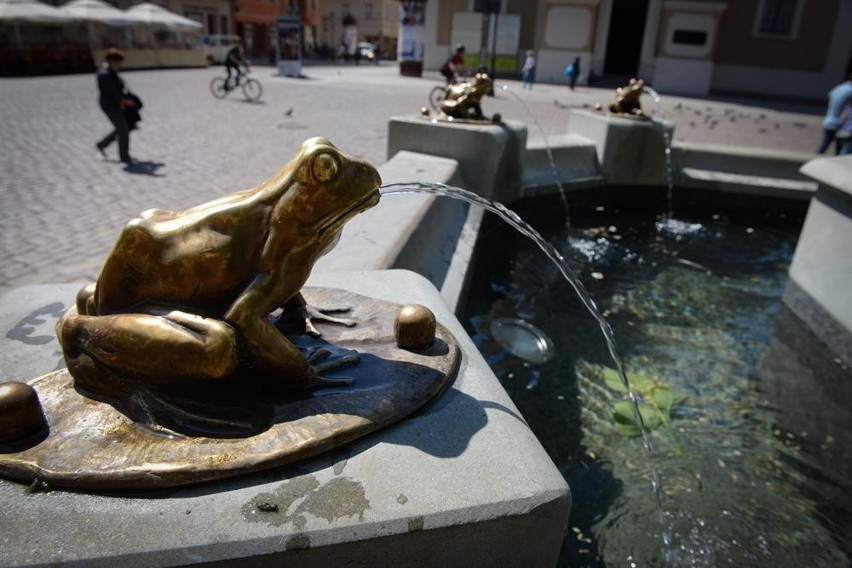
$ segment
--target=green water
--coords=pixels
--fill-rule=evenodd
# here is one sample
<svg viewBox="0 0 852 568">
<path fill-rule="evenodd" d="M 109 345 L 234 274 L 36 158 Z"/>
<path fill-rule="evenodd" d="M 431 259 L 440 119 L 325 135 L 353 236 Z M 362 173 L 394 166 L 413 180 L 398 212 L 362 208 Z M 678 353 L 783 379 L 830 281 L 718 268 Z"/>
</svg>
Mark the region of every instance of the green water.
<svg viewBox="0 0 852 568">
<path fill-rule="evenodd" d="M 852 553 L 852 372 L 833 358 L 780 302 L 802 215 L 706 212 L 699 218 L 684 217 L 661 228 L 653 211 L 623 210 L 593 204 L 571 207 L 570 228 L 523 214 L 566 258 L 612 326 L 628 370 L 650 385 L 686 395 L 684 402 L 656 410 L 662 417 L 651 433 L 655 453 L 648 459 L 640 438 L 621 434 L 613 414 L 625 395 L 609 387 L 604 377 L 612 362 L 599 329 L 553 265 L 531 243 L 500 223 L 489 223 L 480 245 L 465 319 L 474 340 L 571 486 L 573 506 L 560 560 L 560 566 L 710 566 L 849 567 Z M 557 356 L 545 365 L 534 367 L 508 354 L 490 338 L 489 323 L 497 317 L 521 317 L 547 332 L 555 343 Z M 650 480 L 660 477 L 662 512 L 654 499 Z"/>
</svg>

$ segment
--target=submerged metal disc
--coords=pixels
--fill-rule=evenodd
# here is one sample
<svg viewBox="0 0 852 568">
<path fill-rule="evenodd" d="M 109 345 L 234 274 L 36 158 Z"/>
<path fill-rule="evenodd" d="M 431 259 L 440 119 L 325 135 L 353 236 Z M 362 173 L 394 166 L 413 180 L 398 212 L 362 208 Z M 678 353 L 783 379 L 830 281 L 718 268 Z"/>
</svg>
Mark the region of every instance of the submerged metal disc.
<svg viewBox="0 0 852 568">
<path fill-rule="evenodd" d="M 523 320 L 515 318 L 499 318 L 492 321 L 490 328 L 491 333 L 495 340 L 506 350 L 517 357 L 534 364 L 542 364 L 547 362 L 555 355 L 553 343 L 549 337 L 539 328 Z"/>
</svg>

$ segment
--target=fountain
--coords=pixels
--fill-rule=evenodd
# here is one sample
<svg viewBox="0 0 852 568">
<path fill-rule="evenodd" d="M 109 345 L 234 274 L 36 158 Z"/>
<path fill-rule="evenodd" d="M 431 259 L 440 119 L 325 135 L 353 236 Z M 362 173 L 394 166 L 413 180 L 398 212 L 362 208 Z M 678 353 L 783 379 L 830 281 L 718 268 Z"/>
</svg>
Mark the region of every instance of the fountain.
<svg viewBox="0 0 852 568">
<path fill-rule="evenodd" d="M 671 131 L 650 120 L 605 115 L 598 112 L 572 110 L 568 128 L 571 134 L 586 137 L 585 142 L 576 138 L 558 140 L 555 148 L 548 144 L 537 152 L 550 156 L 558 154 L 564 160 L 574 158 L 574 170 L 587 166 L 585 151 L 591 141 L 596 150 L 599 185 L 591 192 L 588 180 L 563 179 L 562 185 L 553 181 L 554 169 L 548 159 L 536 161 L 529 150 L 524 157 L 524 180 L 536 179 L 536 189 L 531 193 L 526 185 L 517 193 L 523 217 L 529 219 L 527 206 L 537 208 L 522 198 L 528 196 L 547 197 L 549 184 L 553 196 L 558 189 L 561 198 L 566 188 L 573 204 L 593 204 L 592 216 L 597 215 L 599 227 L 582 226 L 580 235 L 566 236 L 566 222 L 554 212 L 561 209 L 551 200 L 541 199 L 540 213 L 545 213 L 539 223 L 552 221 L 554 233 L 548 240 L 553 244 L 566 240 L 577 250 L 559 248 L 569 262 L 581 251 L 589 257 L 580 264 L 589 266 L 587 277 L 596 293 L 610 282 L 608 271 L 590 268 L 608 257 L 605 251 L 610 246 L 616 256 L 620 241 L 636 229 L 624 230 L 618 220 L 622 206 L 649 211 L 645 223 L 662 243 L 655 254 L 662 254 L 667 263 L 696 279 L 694 293 L 688 288 L 679 294 L 704 294 L 697 285 L 704 281 L 712 281 L 722 275 L 721 286 L 742 287 L 745 292 L 755 287 L 747 282 L 757 277 L 743 273 L 744 284 L 729 284 L 724 265 L 684 254 L 679 250 L 688 243 L 709 239 L 734 239 L 725 231 L 717 228 L 719 222 L 727 224 L 727 214 L 708 216 L 706 212 L 762 210 L 761 220 L 752 219 L 738 226 L 751 242 L 774 239 L 773 223 L 785 226 L 789 232 L 781 249 L 767 249 L 765 254 L 755 250 L 755 260 L 743 260 L 743 264 L 758 265 L 767 258 L 777 267 L 777 280 L 761 294 L 774 299 L 766 311 L 754 316 L 753 336 L 742 335 L 743 341 L 756 347 L 746 354 L 752 366 L 737 371 L 738 376 L 746 377 L 739 392 L 751 404 L 761 407 L 764 403 L 744 393 L 754 388 L 748 381 L 748 376 L 758 374 L 763 385 L 782 393 L 786 373 L 759 374 L 754 365 L 758 361 L 764 361 L 761 369 L 767 368 L 767 362 L 778 356 L 775 339 L 770 352 L 766 352 L 766 328 L 772 328 L 775 315 L 781 318 L 774 326 L 774 336 L 786 335 L 793 320 L 799 326 L 801 339 L 783 339 L 784 344 L 818 344 L 821 340 L 831 347 L 830 351 L 814 348 L 799 357 L 828 361 L 829 374 L 840 374 L 836 381 L 848 387 L 833 387 L 835 397 L 849 401 L 850 325 L 842 294 L 834 286 L 842 286 L 841 272 L 848 275 L 851 269 L 836 248 L 851 241 L 848 195 L 852 194 L 847 182 L 850 164 L 834 159 L 824 164 L 817 160 L 802 169 L 810 178 L 797 171 L 810 157 L 762 151 L 747 151 L 733 148 L 724 150 L 671 144 Z M 561 344 L 579 344 L 581 348 L 567 352 L 568 364 L 558 357 L 542 369 L 508 355 L 492 338 L 488 321 L 501 321 L 521 315 L 526 321 L 538 312 L 543 319 L 529 320 L 549 334 L 566 328 L 563 312 L 556 311 L 554 304 L 563 304 L 547 294 L 558 280 L 552 268 L 533 264 L 517 269 L 515 284 L 490 278 L 475 280 L 470 286 L 479 293 L 469 296 L 467 305 L 479 301 L 480 309 L 460 307 L 463 313 L 472 315 L 470 331 L 477 340 L 485 355 L 514 397 L 537 421 L 537 434 L 548 440 L 547 445 L 560 467 L 572 481 L 575 492 L 584 491 L 586 507 L 566 539 L 560 564 L 605 565 L 622 562 L 638 565 L 701 565 L 699 559 L 705 554 L 709 565 L 728 560 L 747 564 L 761 558 L 776 565 L 800 565 L 809 558 L 821 558 L 828 565 L 841 565 L 850 553 L 850 542 L 843 535 L 849 532 L 844 520 L 852 507 L 844 495 L 848 495 L 848 481 L 833 473 L 849 455 L 835 445 L 839 430 L 848 419 L 840 408 L 830 414 L 837 424 L 827 428 L 824 421 L 808 420 L 805 412 L 767 413 L 756 418 L 757 423 L 781 443 L 781 449 L 765 439 L 756 442 L 767 449 L 760 459 L 779 460 L 771 453 L 781 451 L 783 462 L 790 462 L 803 476 L 793 475 L 796 481 L 822 496 L 814 500 L 785 493 L 790 499 L 782 505 L 768 505 L 761 497 L 739 498 L 745 507 L 718 510 L 731 519 L 718 525 L 705 505 L 692 504 L 692 510 L 669 505 L 667 492 L 679 493 L 683 486 L 699 497 L 706 488 L 721 482 L 716 475 L 700 475 L 708 467 L 729 471 L 735 480 L 743 478 L 742 465 L 731 465 L 742 461 L 746 451 L 735 446 L 729 447 L 714 458 L 714 451 L 709 449 L 697 464 L 688 456 L 693 442 L 679 441 L 677 417 L 690 405 L 679 411 L 674 403 L 684 395 L 661 394 L 684 390 L 680 380 L 670 387 L 666 375 L 649 374 L 644 368 L 652 362 L 631 362 L 638 368 L 637 382 L 648 385 L 648 393 L 659 392 L 667 411 L 657 425 L 664 425 L 656 446 L 664 448 L 661 455 L 655 457 L 655 463 L 663 462 L 663 518 L 657 536 L 645 546 L 636 545 L 644 539 L 629 530 L 631 526 L 649 527 L 650 516 L 660 514 L 647 509 L 654 506 L 645 485 L 654 469 L 633 462 L 623 478 L 636 496 L 611 514 L 617 519 L 621 514 L 633 522 L 618 525 L 622 537 L 590 524 L 589 519 L 601 517 L 602 511 L 594 508 L 595 495 L 576 485 L 588 478 L 588 490 L 599 490 L 600 477 L 591 477 L 590 470 L 599 471 L 600 440 L 593 449 L 588 447 L 587 461 L 577 457 L 571 466 L 559 456 L 572 451 L 569 431 L 580 439 L 584 434 L 560 420 L 566 405 L 558 401 L 574 399 L 573 389 L 567 388 L 564 377 L 574 377 L 583 384 L 581 395 L 600 411 L 603 402 L 596 393 L 603 381 L 601 366 L 607 364 L 601 355 L 591 356 L 597 368 L 570 370 L 565 368 L 574 357 L 583 357 L 586 351 L 597 352 L 587 340 L 583 341 L 573 332 L 555 341 L 557 353 Z M 822 518 L 822 526 L 802 537 L 814 545 L 802 556 L 787 553 L 802 543 L 787 543 L 758 534 L 739 531 L 742 540 L 737 539 L 737 526 L 750 525 L 750 520 L 737 524 L 734 518 L 747 518 L 763 508 L 782 510 L 781 516 L 792 514 L 791 504 L 793 509 L 809 508 L 823 510 L 839 503 L 839 510 L 829 513 L 815 513 L 815 517 L 803 518 L 803 523 L 813 523 L 815 518 Z M 512 245 L 501 237 L 496 229 L 487 223 L 478 228 L 488 235 L 481 242 L 479 256 L 500 258 L 491 262 L 485 261 L 484 274 L 493 275 L 507 270 L 505 263 Z M 785 278 L 786 268 L 792 257 L 792 244 L 810 198 L 816 191 L 816 198 L 812 203 L 790 271 L 791 280 Z M 646 262 L 663 266 L 660 260 L 648 261 L 649 253 L 641 253 L 631 249 L 622 253 L 629 266 Z M 495 289 L 498 300 L 493 307 L 482 307 L 483 290 Z M 813 396 L 813 408 L 836 407 L 833 398 Z M 806 444 L 800 437 L 812 430 L 820 431 L 818 445 Z M 677 474 L 675 480 L 668 480 L 670 458 L 684 475 Z M 653 300 L 665 303 L 665 294 L 676 290 L 663 287 Z M 636 155 L 644 157 L 649 145 L 655 148 L 653 160 L 637 159 Z M 679 196 L 679 212 L 676 218 L 671 204 L 675 193 Z M 569 228 L 576 220 L 584 224 L 585 208 L 581 214 L 571 215 Z M 831 238 L 826 238 L 817 228 L 821 223 L 830 228 Z M 754 522 L 767 534 L 783 530 Z M 606 419 L 606 412 L 587 419 L 583 410 L 583 421 Z M 759 440 L 760 432 L 747 431 L 748 440 Z M 819 470 L 808 473 L 809 463 L 822 463 Z M 668 182 L 675 172 L 681 185 L 676 187 Z M 771 475 L 785 476 L 784 467 L 779 465 Z M 529 164 L 539 165 L 543 173 L 529 172 Z M 661 208 L 664 212 L 662 226 L 654 219 Z M 636 332 L 622 326 L 620 333 L 630 337 Z M 500 194 L 501 189 L 487 188 L 484 195 Z M 632 146 L 622 143 L 633 136 L 640 136 Z M 535 308 L 531 309 L 525 298 L 535 297 Z M 630 451 L 623 448 L 628 442 L 620 442 L 620 455 Z M 756 417 L 755 411 L 742 409 L 746 416 Z M 573 167 L 563 162 L 558 167 L 570 171 Z M 636 168 L 640 165 L 654 164 L 642 172 Z M 610 392 L 605 399 L 617 401 L 617 396 Z M 769 224 L 768 237 L 759 226 Z M 784 306 L 777 311 L 783 289 Z M 726 407 L 732 402 L 720 400 L 716 404 Z M 785 408 L 790 408 L 789 397 L 783 397 Z M 732 245 L 734 249 L 725 248 L 731 256 L 739 245 Z M 630 516 L 632 511 L 643 511 L 642 516 Z M 834 484 L 847 488 L 838 494 Z M 532 277 L 536 274 L 544 274 L 541 282 Z M 594 555 L 606 551 L 606 560 Z M 787 484 L 782 491 L 797 491 Z M 793 307 L 797 315 L 793 317 L 787 306 Z M 715 463 L 705 463 L 708 454 Z M 444 155 L 439 147 L 433 154 Z M 816 254 L 820 261 L 809 261 Z M 720 387 L 722 392 L 729 392 L 730 388 Z M 613 308 L 605 308 L 605 313 L 612 313 Z M 772 425 L 788 424 L 781 429 Z M 554 292 L 559 298 L 566 292 Z M 513 202 L 502 193 L 504 201 Z M 694 362 L 692 372 L 700 367 Z M 818 191 L 815 179 L 822 184 Z M 580 326 L 578 321 L 567 328 Z M 738 326 L 732 322 L 721 326 Z M 584 435 L 600 437 L 600 433 Z M 660 338 L 658 348 L 664 349 Z M 674 415 L 675 422 L 667 422 Z M 555 370 L 548 373 L 547 366 Z"/>
</svg>

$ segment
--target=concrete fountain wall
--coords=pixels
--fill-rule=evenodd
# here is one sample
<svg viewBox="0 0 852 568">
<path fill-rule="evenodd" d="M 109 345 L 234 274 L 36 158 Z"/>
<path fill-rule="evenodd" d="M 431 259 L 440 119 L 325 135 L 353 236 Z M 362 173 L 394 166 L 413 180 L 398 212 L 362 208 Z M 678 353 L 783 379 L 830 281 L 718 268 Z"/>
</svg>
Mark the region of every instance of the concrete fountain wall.
<svg viewBox="0 0 852 568">
<path fill-rule="evenodd" d="M 821 158 L 810 161 L 802 167 L 802 172 L 818 182 L 820 186 L 811 202 L 790 269 L 790 279 L 783 300 L 816 334 L 841 359 L 848 365 L 852 365 L 852 294 L 849 289 L 852 266 L 850 251 L 852 244 L 852 156 Z"/>
</svg>

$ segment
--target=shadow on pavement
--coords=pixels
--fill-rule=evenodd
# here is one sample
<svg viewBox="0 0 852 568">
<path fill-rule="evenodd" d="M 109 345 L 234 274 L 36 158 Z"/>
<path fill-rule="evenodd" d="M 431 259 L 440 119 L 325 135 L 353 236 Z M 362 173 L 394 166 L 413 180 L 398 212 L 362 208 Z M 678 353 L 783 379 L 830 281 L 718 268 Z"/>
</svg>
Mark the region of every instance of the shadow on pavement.
<svg viewBox="0 0 852 568">
<path fill-rule="evenodd" d="M 125 165 L 124 170 L 129 173 L 140 175 L 147 175 L 155 177 L 162 177 L 166 174 L 159 173 L 157 170 L 165 165 L 163 162 L 139 161 L 134 161 Z"/>
</svg>

